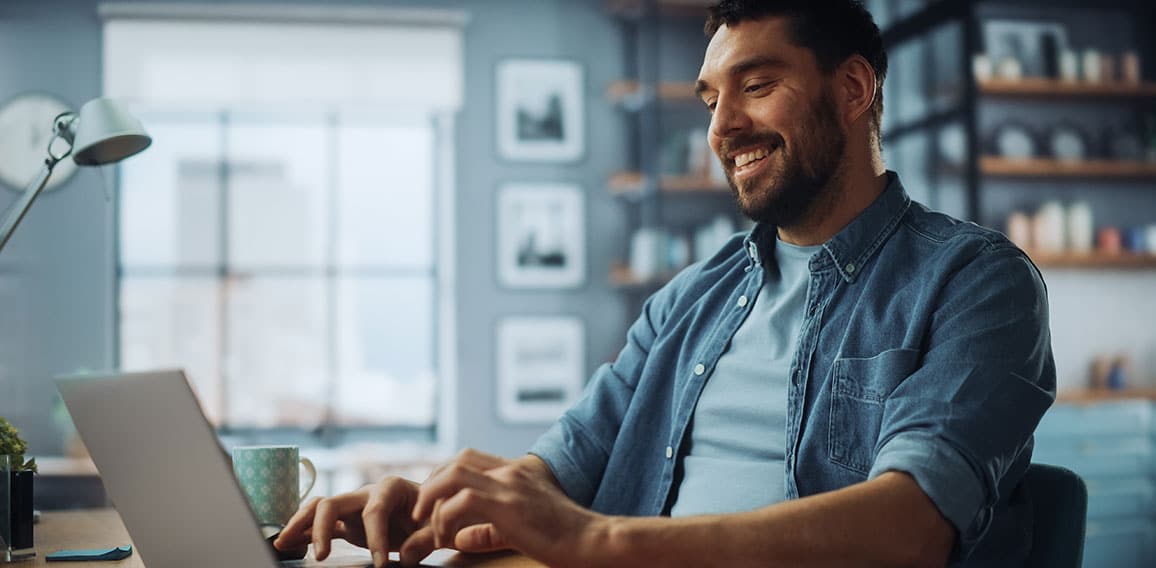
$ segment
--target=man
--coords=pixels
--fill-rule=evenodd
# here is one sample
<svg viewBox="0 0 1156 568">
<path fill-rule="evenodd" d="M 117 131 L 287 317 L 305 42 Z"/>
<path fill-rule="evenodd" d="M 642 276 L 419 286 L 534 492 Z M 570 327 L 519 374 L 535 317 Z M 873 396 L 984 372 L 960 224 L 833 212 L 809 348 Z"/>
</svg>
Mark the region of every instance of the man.
<svg viewBox="0 0 1156 568">
<path fill-rule="evenodd" d="M 472 551 L 511 547 L 552 566 L 866 566 L 1021 565 L 1030 543 L 1030 511 L 1015 489 L 1031 459 L 1032 432 L 1054 398 L 1055 380 L 1042 279 L 1027 257 L 1000 234 L 929 211 L 908 199 L 896 175 L 883 169 L 880 146 L 881 93 L 887 65 L 877 26 L 857 0 L 725 0 L 713 9 L 706 29 L 711 36 L 696 88 L 712 115 L 708 141 L 724 165 L 741 211 L 759 223 L 749 235 L 736 237 L 708 261 L 689 267 L 647 301 L 617 360 L 597 370 L 583 398 L 523 458 L 510 461 L 467 450 L 420 485 L 393 478 L 348 494 L 307 503 L 276 544 L 287 549 L 313 541 L 318 557 L 326 556 L 333 536 L 370 548 L 379 567 L 390 549 L 412 564 L 437 546 Z"/>
</svg>

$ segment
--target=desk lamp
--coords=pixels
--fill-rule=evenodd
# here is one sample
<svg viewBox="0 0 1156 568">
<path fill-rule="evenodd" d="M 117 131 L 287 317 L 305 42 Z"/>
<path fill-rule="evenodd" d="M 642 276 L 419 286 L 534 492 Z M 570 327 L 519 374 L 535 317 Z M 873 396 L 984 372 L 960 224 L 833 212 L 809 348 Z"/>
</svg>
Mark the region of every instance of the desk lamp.
<svg viewBox="0 0 1156 568">
<path fill-rule="evenodd" d="M 83 166 L 112 164 L 143 151 L 151 144 L 151 138 L 145 131 L 140 122 L 116 101 L 106 98 L 96 98 L 84 104 L 79 113 L 66 112 L 55 117 L 53 125 L 53 135 L 48 144 L 44 167 L 38 176 L 0 222 L 0 252 L 4 247 L 32 204 L 46 186 L 56 164 L 71 155 L 76 165 Z M 61 141 L 66 148 L 60 148 L 56 141 Z"/>
</svg>

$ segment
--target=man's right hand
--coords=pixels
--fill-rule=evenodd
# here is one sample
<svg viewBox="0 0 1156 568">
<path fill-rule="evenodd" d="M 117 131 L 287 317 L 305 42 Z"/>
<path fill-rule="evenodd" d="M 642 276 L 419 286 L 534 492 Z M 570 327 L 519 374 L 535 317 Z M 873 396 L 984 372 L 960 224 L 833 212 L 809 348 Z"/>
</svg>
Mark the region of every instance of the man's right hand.
<svg viewBox="0 0 1156 568">
<path fill-rule="evenodd" d="M 355 491 L 327 498 L 315 498 L 305 503 L 287 524 L 274 544 L 279 551 L 299 550 L 313 543 L 315 559 L 323 560 L 329 556 L 331 539 L 340 538 L 369 550 L 373 556 L 375 566 L 385 566 L 390 551 L 399 551 L 403 564 L 416 565 L 436 548 L 434 535 L 427 523 L 418 524 L 411 518 L 420 490 L 420 485 L 398 477 L 389 477 Z M 485 552 L 507 548 L 505 541 L 489 523 L 469 527 L 461 533 L 455 547 L 464 552 Z M 485 471 L 511 464 L 509 460 L 467 449 L 463 451 L 452 461 L 437 468 L 430 477 L 455 464 Z M 521 465 L 555 483 L 549 469 L 536 458 L 528 457 L 519 461 Z"/>
<path fill-rule="evenodd" d="M 406 563 L 416 563 L 434 550 L 434 538 L 430 529 L 417 525 L 410 516 L 418 495 L 419 485 L 399 477 L 389 477 L 355 491 L 327 498 L 315 498 L 307 502 L 287 524 L 273 545 L 279 550 L 298 550 L 313 542 L 315 559 L 323 560 L 329 556 L 331 538 L 341 538 L 353 544 L 369 549 L 373 555 L 375 566 L 385 566 L 389 551 L 399 551 Z"/>
</svg>

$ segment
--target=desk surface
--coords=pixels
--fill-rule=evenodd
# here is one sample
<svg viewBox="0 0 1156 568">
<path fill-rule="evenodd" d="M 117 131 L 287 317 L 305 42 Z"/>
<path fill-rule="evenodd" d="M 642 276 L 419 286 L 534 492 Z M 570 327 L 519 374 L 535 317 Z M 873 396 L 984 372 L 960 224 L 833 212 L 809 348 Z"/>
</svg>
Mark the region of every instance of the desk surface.
<svg viewBox="0 0 1156 568">
<path fill-rule="evenodd" d="M 14 568 L 26 568 L 44 566 L 62 567 L 79 565 L 74 563 L 47 563 L 44 557 L 49 553 L 64 549 L 89 549 L 122 545 L 130 542 L 127 531 L 115 509 L 102 509 L 87 511 L 54 512 L 44 513 L 35 529 L 36 558 L 30 562 L 24 562 L 8 565 Z M 543 568 L 542 564 L 518 555 L 474 556 L 454 555 L 441 566 L 468 568 Z M 124 561 L 106 562 L 86 562 L 78 566 L 91 567 L 145 568 L 141 558 L 135 554 Z M 353 549 L 353 545 L 338 540 L 334 545 L 335 552 L 339 553 L 343 550 Z"/>
</svg>

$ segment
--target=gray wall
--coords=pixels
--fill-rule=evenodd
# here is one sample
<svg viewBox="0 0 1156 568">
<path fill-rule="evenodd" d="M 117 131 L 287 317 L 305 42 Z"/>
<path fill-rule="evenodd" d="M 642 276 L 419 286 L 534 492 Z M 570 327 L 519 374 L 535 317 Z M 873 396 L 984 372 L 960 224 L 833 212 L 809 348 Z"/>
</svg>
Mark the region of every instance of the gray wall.
<svg viewBox="0 0 1156 568">
<path fill-rule="evenodd" d="M 471 14 L 465 33 L 466 99 L 457 124 L 456 214 L 458 340 L 457 437 L 458 443 L 512 456 L 522 452 L 546 426 L 510 426 L 500 422 L 495 411 L 493 338 L 496 322 L 504 315 L 577 315 L 586 322 L 588 372 L 615 355 L 627 323 L 622 298 L 605 283 L 611 261 L 619 256 L 624 233 L 622 208 L 603 189 L 608 172 L 626 167 L 625 124 L 601 96 L 606 84 L 624 73 L 624 51 L 618 23 L 603 12 L 600 2 L 585 0 L 410 1 L 411 5 L 458 9 Z M 47 454 L 61 451 L 61 434 L 50 416 L 55 394 L 50 377 L 79 368 L 107 369 L 112 363 L 114 293 L 112 204 L 105 201 L 101 172 L 82 171 L 58 191 L 42 196 L 0 259 L 0 413 L 23 428 L 37 453 Z M 495 188 L 506 181 L 573 181 L 587 191 L 588 277 L 583 288 L 564 292 L 523 292 L 500 289 L 495 272 Z M 47 91 L 76 106 L 101 93 L 101 24 L 97 15 L 97 0 L 6 0 L 0 4 L 0 101 L 27 91 Z M 494 150 L 494 67 L 507 57 L 564 57 L 582 62 L 586 70 L 587 152 L 582 162 L 562 165 L 503 163 Z M 15 200 L 15 193 L 0 189 L 0 208 Z"/>
</svg>

